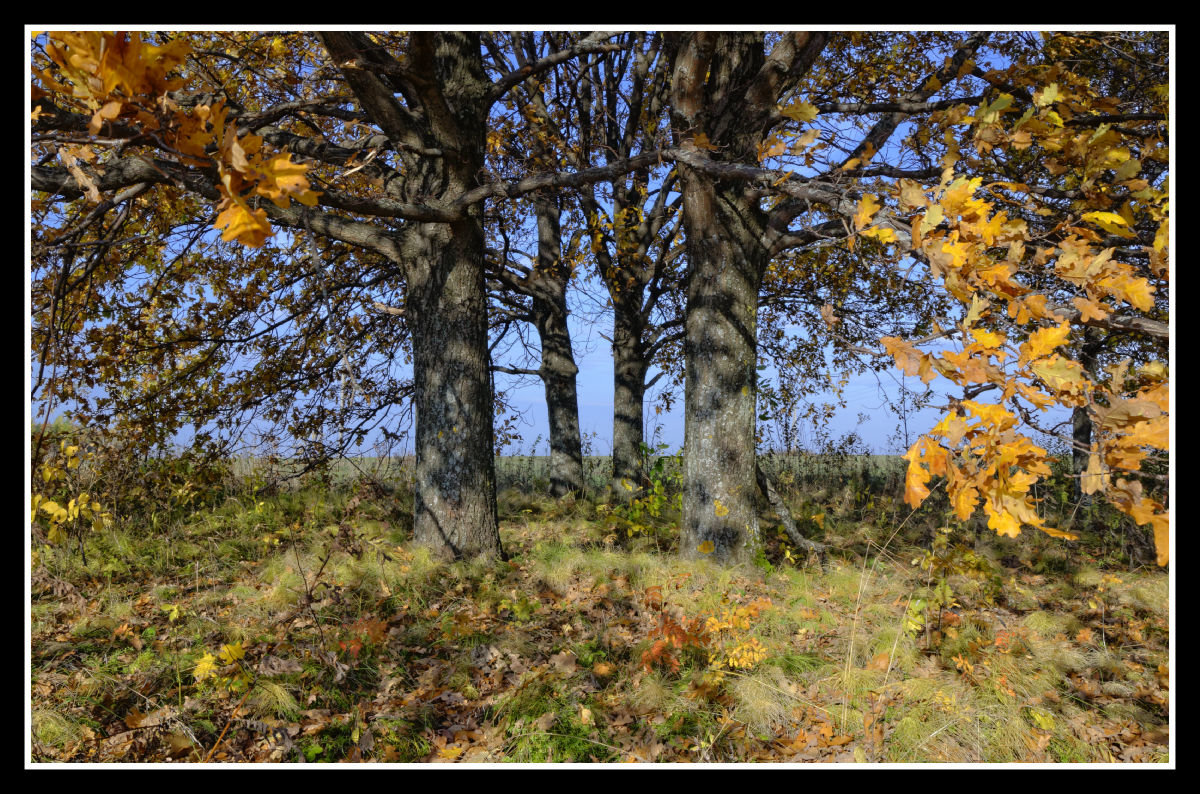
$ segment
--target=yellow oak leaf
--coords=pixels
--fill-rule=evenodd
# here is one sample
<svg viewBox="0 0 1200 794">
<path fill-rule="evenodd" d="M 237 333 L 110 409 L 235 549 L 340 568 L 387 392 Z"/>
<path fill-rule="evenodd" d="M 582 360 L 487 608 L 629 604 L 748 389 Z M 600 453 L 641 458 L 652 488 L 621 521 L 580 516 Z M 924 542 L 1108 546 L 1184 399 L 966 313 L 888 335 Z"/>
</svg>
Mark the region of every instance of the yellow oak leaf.
<svg viewBox="0 0 1200 794">
<path fill-rule="evenodd" d="M 245 657 L 245 651 L 242 646 L 241 641 L 237 643 L 223 645 L 218 657 L 223 664 L 231 664 L 237 660 Z"/>
<path fill-rule="evenodd" d="M 197 682 L 202 681 L 215 674 L 217 667 L 215 657 L 206 652 L 194 669 L 193 674 L 194 678 Z"/>
<path fill-rule="evenodd" d="M 231 202 L 219 215 L 213 227 L 224 230 L 221 238 L 227 242 L 235 240 L 249 247 L 256 248 L 261 247 L 272 232 L 264 209 L 250 210 L 241 202 Z"/>
<path fill-rule="evenodd" d="M 307 165 L 290 162 L 291 154 L 280 154 L 268 161 L 260 173 L 262 177 L 256 187 L 256 192 L 264 196 L 281 208 L 286 208 L 288 196 L 307 206 L 315 206 L 319 194 L 311 190 L 309 181 L 305 175 L 309 169 Z"/>
<path fill-rule="evenodd" d="M 987 526 L 1001 535 L 1016 538 L 1020 533 L 1020 521 L 1008 511 L 1003 509 L 997 510 L 993 505 L 990 499 L 984 502 L 984 509 L 988 517 Z"/>
<path fill-rule="evenodd" d="M 968 428 L 967 422 L 956 413 L 949 413 L 929 432 L 944 437 L 951 448 L 956 447 L 964 436 Z"/>
<path fill-rule="evenodd" d="M 981 296 L 977 294 L 972 296 L 971 304 L 963 321 L 964 328 L 970 328 L 981 318 L 989 305 L 989 301 Z"/>
<path fill-rule="evenodd" d="M 1082 367 L 1077 363 L 1056 354 L 1049 358 L 1041 359 L 1030 366 L 1032 370 L 1047 386 L 1059 392 L 1074 392 L 1083 389 L 1087 382 Z"/>
<path fill-rule="evenodd" d="M 1077 540 L 1079 536 L 1077 534 L 1051 527 L 1042 525 L 1038 525 L 1038 529 L 1046 534 L 1056 538 L 1067 540 Z"/>
<path fill-rule="evenodd" d="M 1001 347 L 1007 340 L 1005 334 L 988 331 L 982 329 L 974 328 L 971 332 L 977 343 L 982 347 L 989 350 L 995 349 Z"/>
<path fill-rule="evenodd" d="M 963 483 L 951 488 L 949 493 L 955 512 L 959 519 L 965 521 L 973 514 L 979 498 L 978 489 L 969 483 Z"/>
<path fill-rule="evenodd" d="M 1128 228 L 1127 221 L 1118 213 L 1097 211 L 1086 213 L 1082 216 L 1083 220 L 1096 224 L 1110 233 L 1123 237 L 1133 237 L 1137 235 Z"/>
<path fill-rule="evenodd" d="M 1003 429 L 1015 425 L 1016 417 L 1002 406 L 993 404 L 983 404 L 968 400 L 964 400 L 960 403 L 985 423 Z"/>
<path fill-rule="evenodd" d="M 1097 409 L 1099 423 L 1105 427 L 1118 428 L 1124 428 L 1136 423 L 1156 418 L 1162 414 L 1161 408 L 1149 400 L 1124 399 L 1110 398 L 1109 407 Z"/>
<path fill-rule="evenodd" d="M 898 238 L 893 228 L 885 226 L 877 226 L 861 232 L 864 237 L 871 237 L 877 239 L 881 242 L 886 243 L 896 242 Z"/>
<path fill-rule="evenodd" d="M 1153 293 L 1156 289 L 1144 278 L 1136 277 L 1123 273 L 1100 279 L 1099 286 L 1118 299 L 1125 301 L 1142 311 L 1149 311 L 1153 306 Z"/>
<path fill-rule="evenodd" d="M 899 202 L 901 209 L 905 210 L 928 206 L 929 202 L 922 187 L 918 182 L 908 179 L 901 179 L 899 182 L 900 187 L 899 196 Z"/>
<path fill-rule="evenodd" d="M 1075 297 L 1072 302 L 1076 309 L 1080 311 L 1081 315 L 1080 320 L 1085 323 L 1091 320 L 1102 320 L 1106 318 L 1109 313 L 1106 306 L 1102 303 L 1081 297 Z"/>
<path fill-rule="evenodd" d="M 858 205 L 854 218 L 854 225 L 856 230 L 861 230 L 869 224 L 871 219 L 878 211 L 882 206 L 875 195 L 868 194 L 863 196 Z"/>
<path fill-rule="evenodd" d="M 1057 83 L 1052 83 L 1043 89 L 1035 95 L 1035 104 L 1039 107 L 1045 107 L 1059 100 L 1059 91 Z"/>
<path fill-rule="evenodd" d="M 906 375 L 919 376 L 923 383 L 928 383 L 936 378 L 931 359 L 929 355 L 923 353 L 899 337 L 885 337 L 880 340 L 886 350 L 894 359 L 897 365 Z"/>
<path fill-rule="evenodd" d="M 963 177 L 958 177 L 944 192 L 940 204 L 946 216 L 952 218 L 959 216 L 977 215 L 986 207 L 986 203 L 972 198 L 982 183 L 982 178 L 975 178 L 968 180 Z"/>
<path fill-rule="evenodd" d="M 904 457 L 910 462 L 906 471 L 905 490 L 905 502 L 915 509 L 919 506 L 931 492 L 926 485 L 930 478 L 930 473 L 919 461 L 921 453 L 926 443 L 923 439 L 914 444 Z"/>
<path fill-rule="evenodd" d="M 1081 479 L 1081 491 L 1085 494 L 1093 494 L 1102 489 L 1104 485 L 1104 481 L 1105 471 L 1101 463 L 1100 456 L 1097 452 L 1092 452 L 1089 456 L 1089 462 L 1086 470 Z"/>
<path fill-rule="evenodd" d="M 1025 362 L 1040 358 L 1049 354 L 1056 348 L 1068 340 L 1070 333 L 1070 324 L 1064 321 L 1058 327 L 1040 328 L 1031 334 L 1026 342 L 1021 345 L 1021 354 L 1020 361 Z"/>
<path fill-rule="evenodd" d="M 783 115 L 798 122 L 805 123 L 809 122 L 816 118 L 819 113 L 819 109 L 815 106 L 806 102 L 798 101 L 781 108 L 780 111 Z"/>
</svg>

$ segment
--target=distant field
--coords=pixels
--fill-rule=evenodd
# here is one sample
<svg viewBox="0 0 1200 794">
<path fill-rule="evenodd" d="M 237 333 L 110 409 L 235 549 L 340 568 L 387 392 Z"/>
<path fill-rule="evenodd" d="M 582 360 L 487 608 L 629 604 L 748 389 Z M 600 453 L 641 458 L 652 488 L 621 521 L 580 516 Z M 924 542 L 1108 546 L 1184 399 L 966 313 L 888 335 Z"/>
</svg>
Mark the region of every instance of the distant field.
<svg viewBox="0 0 1200 794">
<path fill-rule="evenodd" d="M 829 455 L 801 453 L 789 455 L 768 453 L 759 457 L 763 470 L 774 479 L 782 479 L 787 483 L 809 484 L 822 481 L 843 482 L 850 480 L 871 480 L 882 481 L 903 476 L 905 465 L 903 457 L 892 455 Z M 512 455 L 496 457 L 497 486 L 499 490 L 515 489 L 537 492 L 549 491 L 550 456 L 541 455 Z M 410 455 L 389 457 L 366 456 L 337 461 L 332 466 L 332 477 L 335 482 L 353 480 L 361 474 L 368 474 L 383 481 L 398 484 L 405 482 L 411 475 L 414 458 Z M 611 469 L 611 455 L 584 457 L 584 486 L 591 492 L 600 492 L 608 486 Z M 234 474 L 245 475 L 262 466 L 260 461 L 242 458 L 234 462 Z M 676 456 L 662 456 L 669 474 L 676 463 Z M 651 456 L 650 466 L 660 457 Z"/>
</svg>

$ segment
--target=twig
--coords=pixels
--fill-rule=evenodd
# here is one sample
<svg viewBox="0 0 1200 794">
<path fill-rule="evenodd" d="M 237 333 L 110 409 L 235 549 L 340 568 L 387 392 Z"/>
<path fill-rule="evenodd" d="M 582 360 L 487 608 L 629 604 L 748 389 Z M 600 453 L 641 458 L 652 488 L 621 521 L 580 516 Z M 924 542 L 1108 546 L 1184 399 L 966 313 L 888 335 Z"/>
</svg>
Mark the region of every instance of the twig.
<svg viewBox="0 0 1200 794">
<path fill-rule="evenodd" d="M 204 759 L 204 763 L 208 763 L 220 745 L 225 735 L 241 707 L 252 690 L 252 686 L 248 686 L 246 692 L 236 706 L 228 719 L 222 731 L 213 747 L 208 753 Z"/>
<path fill-rule="evenodd" d="M 798 530 L 788 508 L 775 490 L 772 484 L 756 461 L 755 472 L 757 484 L 779 517 L 788 536 L 796 546 L 819 555 L 821 570 L 828 570 L 827 548 L 824 544 L 810 540 L 801 535 Z"/>
</svg>

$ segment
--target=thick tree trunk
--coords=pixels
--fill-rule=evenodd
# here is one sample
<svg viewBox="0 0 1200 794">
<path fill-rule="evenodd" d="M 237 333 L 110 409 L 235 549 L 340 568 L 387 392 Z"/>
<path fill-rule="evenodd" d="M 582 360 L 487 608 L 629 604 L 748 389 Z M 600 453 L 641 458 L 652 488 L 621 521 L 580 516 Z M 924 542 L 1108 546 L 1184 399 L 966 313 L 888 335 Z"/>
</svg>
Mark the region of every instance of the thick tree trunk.
<svg viewBox="0 0 1200 794">
<path fill-rule="evenodd" d="M 681 553 L 687 556 L 710 555 L 721 563 L 751 559 L 759 544 L 756 490 L 755 426 L 756 374 L 756 316 L 758 293 L 767 256 L 762 244 L 762 212 L 735 187 L 722 188 L 684 169 L 684 217 L 690 269 L 687 291 L 684 484 Z"/>
<path fill-rule="evenodd" d="M 544 383 L 548 413 L 550 440 L 550 478 L 551 494 L 556 497 L 583 492 L 583 465 L 576 382 L 578 368 L 574 360 L 567 318 L 566 289 L 571 275 L 561 260 L 561 235 L 558 206 L 549 199 L 536 200 L 539 236 L 537 271 L 533 278 L 535 285 L 532 313 L 541 343 L 541 373 Z"/>
<path fill-rule="evenodd" d="M 637 306 L 619 300 L 614 302 L 615 321 L 613 343 L 614 369 L 614 409 L 612 453 L 612 487 L 614 498 L 624 501 L 630 499 L 636 489 L 642 486 L 644 473 L 643 459 L 645 378 L 648 367 L 644 352 L 644 340 Z"/>
<path fill-rule="evenodd" d="M 429 545 L 445 557 L 502 556 L 498 527 L 492 440 L 492 397 L 488 365 L 483 231 L 475 216 L 453 225 L 425 224 L 410 233 L 405 250 L 417 265 L 411 268 L 407 309 L 413 341 L 416 426 L 416 459 L 414 537 L 417 543 Z"/>
<path fill-rule="evenodd" d="M 683 519 L 680 553 L 686 556 L 710 555 L 723 563 L 751 558 L 759 546 L 755 445 L 756 369 L 756 320 L 759 289 L 769 259 L 767 217 L 758 198 L 743 185 L 725 182 L 680 163 L 683 200 L 683 222 L 688 258 L 685 359 L 685 443 Z M 768 67 L 762 32 L 672 34 L 668 42 L 675 54 L 672 81 L 672 127 L 686 149 L 694 141 L 707 159 L 757 166 L 759 147 L 772 126 L 777 102 L 806 70 L 823 46 L 824 37 L 806 33 L 785 35 L 772 50 Z"/>
</svg>

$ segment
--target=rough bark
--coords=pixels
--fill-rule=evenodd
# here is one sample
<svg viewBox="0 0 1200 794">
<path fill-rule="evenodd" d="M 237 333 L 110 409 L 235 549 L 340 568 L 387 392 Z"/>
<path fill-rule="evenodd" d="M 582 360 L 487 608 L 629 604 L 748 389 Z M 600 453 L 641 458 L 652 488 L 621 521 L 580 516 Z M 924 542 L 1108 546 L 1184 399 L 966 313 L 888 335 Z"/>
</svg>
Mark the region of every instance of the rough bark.
<svg viewBox="0 0 1200 794">
<path fill-rule="evenodd" d="M 685 359 L 685 433 L 682 552 L 688 556 L 708 553 L 722 563 L 752 558 L 759 543 L 755 488 L 756 313 L 758 292 L 767 259 L 761 241 L 763 215 L 754 202 L 744 199 L 738 187 L 719 188 L 707 180 L 685 172 L 684 224 L 687 230 L 690 271 L 687 292 Z"/>
<path fill-rule="evenodd" d="M 685 436 L 682 528 L 680 550 L 684 556 L 708 556 L 724 564 L 751 558 L 759 545 L 755 471 L 756 314 L 758 292 L 768 256 L 762 243 L 766 220 L 756 201 L 743 194 L 741 184 L 723 182 L 680 163 L 688 267 L 685 322 Z M 741 130 L 730 112 L 722 112 L 736 92 L 745 94 L 749 81 L 763 62 L 762 35 L 700 33 L 684 38 L 677 55 L 674 79 L 674 125 L 685 140 L 704 134 L 729 160 L 747 162 L 754 156 L 755 131 Z"/>
<path fill-rule="evenodd" d="M 531 314 L 541 343 L 541 374 L 544 384 L 548 412 L 550 449 L 550 487 L 552 496 L 560 497 L 583 492 L 583 466 L 576 379 L 579 370 L 574 358 L 567 318 L 566 290 L 571 274 L 562 261 L 561 248 L 560 211 L 555 202 L 546 197 L 535 200 L 539 238 L 537 267 L 532 278 L 534 284 Z"/>
<path fill-rule="evenodd" d="M 486 311 L 483 272 L 483 231 L 477 222 L 472 219 L 454 225 L 426 224 L 412 234 L 406 249 L 430 265 L 411 279 L 406 308 L 413 340 L 414 398 L 416 416 L 414 540 L 448 557 L 503 556 L 498 529 L 492 437 L 492 394 L 488 369 Z"/>
<path fill-rule="evenodd" d="M 644 350 L 644 334 L 640 317 L 640 308 L 630 300 L 614 300 L 614 330 L 613 345 L 614 367 L 614 408 L 612 450 L 612 490 L 615 499 L 626 500 L 632 496 L 633 490 L 643 486 L 644 402 L 648 364 Z"/>
<path fill-rule="evenodd" d="M 449 222 L 414 221 L 404 229 L 401 261 L 409 280 L 405 309 L 413 339 L 414 405 L 416 417 L 414 539 L 446 557 L 503 556 L 498 530 L 493 449 L 493 405 L 488 356 L 485 245 L 481 205 L 473 204 Z M 407 62 L 399 64 L 360 34 L 330 31 L 321 36 L 367 114 L 402 153 L 405 173 L 386 187 L 391 198 L 448 209 L 476 185 L 484 164 L 486 124 L 492 86 L 484 71 L 478 33 L 413 33 Z M 397 87 L 419 112 L 396 101 Z M 416 150 L 439 153 L 415 155 Z"/>
<path fill-rule="evenodd" d="M 710 555 L 722 563 L 751 558 L 760 543 L 756 505 L 755 412 L 756 390 L 756 322 L 758 294 L 770 254 L 769 219 L 748 184 L 685 163 L 685 158 L 677 157 L 683 191 L 683 222 L 688 260 L 685 359 L 685 454 L 681 553 L 686 556 Z M 761 33 L 709 33 L 673 34 L 672 125 L 685 153 L 705 149 L 704 161 L 736 169 L 758 166 L 758 149 L 774 122 L 777 102 L 811 67 L 828 37 L 816 31 L 785 34 L 768 55 L 764 50 L 765 38 Z"/>
</svg>

